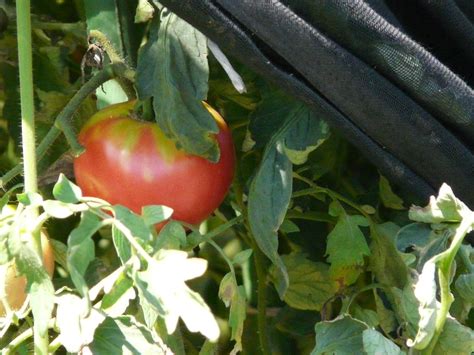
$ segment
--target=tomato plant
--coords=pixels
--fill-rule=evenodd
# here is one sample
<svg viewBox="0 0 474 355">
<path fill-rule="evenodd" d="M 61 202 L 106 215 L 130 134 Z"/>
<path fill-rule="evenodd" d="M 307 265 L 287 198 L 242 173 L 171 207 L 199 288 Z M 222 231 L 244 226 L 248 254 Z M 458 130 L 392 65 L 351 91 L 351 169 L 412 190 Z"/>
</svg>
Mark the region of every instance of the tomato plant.
<svg viewBox="0 0 474 355">
<path fill-rule="evenodd" d="M 462 240 L 474 227 L 474 212 L 445 184 L 424 208 L 412 206 L 416 198 L 388 180 L 311 107 L 295 99 L 225 53 L 197 29 L 155 1 L 69 0 L 58 2 L 35 0 L 31 15 L 29 0 L 0 1 L 8 21 L 1 19 L 0 50 L 0 250 L 5 310 L 0 308 L 0 347 L 3 353 L 180 354 L 326 354 L 330 353 L 379 354 L 471 354 L 473 329 L 474 250 Z M 192 2 L 167 2 L 188 8 Z M 4 206 L 15 206 L 15 213 Z"/>
<path fill-rule="evenodd" d="M 220 158 L 217 164 L 177 149 L 175 143 L 165 136 L 156 124 L 140 121 L 132 117 L 134 101 L 110 106 L 98 112 L 85 124 L 79 135 L 79 140 L 87 150 L 74 161 L 75 177 L 84 194 L 101 198 L 113 204 L 122 204 L 138 214 L 145 205 L 164 205 L 173 208 L 173 219 L 197 225 L 206 218 L 220 205 L 231 184 L 234 171 L 234 149 L 230 131 L 220 114 L 207 104 L 204 104 L 219 125 L 219 132 L 216 137 L 220 150 Z"/>
</svg>

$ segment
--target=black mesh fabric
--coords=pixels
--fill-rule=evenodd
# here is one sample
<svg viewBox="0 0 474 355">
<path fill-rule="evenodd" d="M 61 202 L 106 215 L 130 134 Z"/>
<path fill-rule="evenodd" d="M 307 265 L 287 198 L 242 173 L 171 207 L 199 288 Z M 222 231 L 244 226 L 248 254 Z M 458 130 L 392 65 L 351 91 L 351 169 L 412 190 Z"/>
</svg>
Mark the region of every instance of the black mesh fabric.
<svg viewBox="0 0 474 355">
<path fill-rule="evenodd" d="M 407 22 L 401 20 L 388 1 L 376 0 L 369 1 L 380 13 L 376 12 L 367 1 L 251 0 L 161 0 L 163 4 L 202 31 L 226 52 L 311 106 L 325 120 L 340 131 L 386 174 L 394 182 L 423 197 L 427 197 L 444 182 L 449 183 L 458 195 L 468 203 L 474 206 L 474 193 L 470 187 L 474 170 L 474 157 L 470 148 L 474 140 L 473 120 L 474 96 L 472 89 L 445 65 L 410 38 L 410 34 L 401 32 Z"/>
</svg>

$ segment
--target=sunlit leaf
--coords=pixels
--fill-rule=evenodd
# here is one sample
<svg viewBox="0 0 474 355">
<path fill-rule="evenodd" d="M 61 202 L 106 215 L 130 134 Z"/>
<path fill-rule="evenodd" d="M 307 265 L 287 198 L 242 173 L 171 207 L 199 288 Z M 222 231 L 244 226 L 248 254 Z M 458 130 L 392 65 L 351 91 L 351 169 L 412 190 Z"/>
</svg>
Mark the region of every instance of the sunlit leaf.
<svg viewBox="0 0 474 355">
<path fill-rule="evenodd" d="M 79 202 L 82 197 L 82 193 L 80 188 L 67 179 L 65 175 L 61 173 L 59 177 L 58 182 L 54 185 L 53 190 L 53 194 L 56 199 L 62 202 L 67 203 L 75 203 Z"/>
</svg>

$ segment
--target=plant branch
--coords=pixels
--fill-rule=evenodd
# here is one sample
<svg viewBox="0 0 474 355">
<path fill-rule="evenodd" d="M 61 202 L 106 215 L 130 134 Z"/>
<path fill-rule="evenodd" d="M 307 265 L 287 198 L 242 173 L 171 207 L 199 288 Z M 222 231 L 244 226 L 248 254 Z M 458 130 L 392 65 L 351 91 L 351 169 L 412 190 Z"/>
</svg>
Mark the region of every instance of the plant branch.
<svg viewBox="0 0 474 355">
<path fill-rule="evenodd" d="M 457 252 L 461 246 L 463 240 L 466 235 L 472 228 L 474 221 L 474 214 L 471 213 L 469 216 L 464 217 L 456 231 L 449 248 L 442 253 L 438 255 L 438 259 L 436 263 L 438 267 L 438 278 L 440 290 L 440 298 L 441 304 L 436 317 L 435 332 L 427 348 L 422 351 L 423 354 L 430 354 L 432 353 L 443 330 L 449 311 L 450 307 L 454 300 L 453 296 L 450 291 L 450 278 L 452 271 L 453 262 Z"/>
<path fill-rule="evenodd" d="M 67 104 L 57 117 L 54 124 L 49 131 L 36 150 L 37 156 L 41 159 L 60 134 L 63 131 L 71 147 L 76 155 L 80 154 L 84 148 L 78 143 L 73 129 L 70 123 L 70 119 L 85 99 L 105 82 L 119 75 L 128 76 L 134 75 L 123 63 L 109 64 L 102 70 L 98 72 L 87 82 L 80 88 Z M 0 178 L 0 187 L 3 187 L 10 181 L 21 173 L 22 166 L 20 163 Z"/>
</svg>

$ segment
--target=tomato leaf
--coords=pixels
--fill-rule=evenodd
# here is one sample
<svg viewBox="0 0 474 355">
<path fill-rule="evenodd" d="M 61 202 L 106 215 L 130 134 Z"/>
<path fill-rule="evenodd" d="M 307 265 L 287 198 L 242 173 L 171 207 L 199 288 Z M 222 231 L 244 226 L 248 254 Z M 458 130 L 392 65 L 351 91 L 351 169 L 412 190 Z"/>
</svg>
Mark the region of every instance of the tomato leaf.
<svg viewBox="0 0 474 355">
<path fill-rule="evenodd" d="M 82 197 L 82 193 L 80 188 L 67 179 L 65 175 L 61 173 L 59 177 L 58 182 L 54 185 L 53 190 L 53 194 L 56 199 L 62 202 L 67 203 L 76 203 L 80 201 Z"/>
<path fill-rule="evenodd" d="M 286 268 L 281 258 L 278 253 L 278 237 L 277 232 L 284 219 L 289 203 L 291 197 L 292 187 L 292 164 L 283 152 L 283 148 L 280 141 L 274 145 L 269 146 L 265 151 L 263 159 L 253 180 L 250 187 L 248 202 L 248 215 L 251 231 L 259 247 L 262 251 L 272 262 L 277 267 L 277 271 L 279 275 L 276 279 L 276 287 L 282 299 L 288 287 L 289 282 Z"/>
<path fill-rule="evenodd" d="M 78 227 L 73 230 L 70 235 L 67 242 L 68 248 L 67 261 L 72 281 L 82 296 L 88 296 L 88 288 L 84 278 L 85 273 L 89 264 L 95 258 L 95 246 L 92 237 L 103 225 L 99 218 L 96 215 L 89 211 L 85 211 L 82 215 Z"/>
<path fill-rule="evenodd" d="M 137 72 L 137 86 L 140 99 L 153 98 L 153 105 L 155 113 L 155 119 L 167 136 L 189 153 L 201 156 L 215 162 L 219 161 L 219 149 L 212 134 L 218 132 L 217 124 L 201 102 L 207 98 L 209 69 L 207 59 L 207 38 L 186 22 L 169 11 L 165 8 L 161 13 L 161 22 L 155 18 L 150 28 L 150 36 L 147 43 L 139 53 Z"/>
<path fill-rule="evenodd" d="M 339 203 L 337 203 L 338 208 L 338 220 L 336 225 L 328 236 L 326 252 L 328 256 L 327 260 L 331 263 L 330 272 L 333 279 L 342 282 L 346 285 L 353 283 L 361 273 L 364 262 L 364 256 L 370 255 L 370 251 L 364 236 L 359 226 L 368 226 L 368 221 L 362 215 L 348 215 Z"/>
<path fill-rule="evenodd" d="M 288 129 L 287 133 L 285 134 L 284 149 L 291 162 L 297 166 L 306 162 L 309 154 L 320 146 L 329 137 L 330 133 L 329 127 L 326 122 L 319 117 L 311 110 L 307 106 L 303 106 L 299 111 L 299 117 Z"/>
<path fill-rule="evenodd" d="M 175 221 L 169 221 L 162 229 L 159 234 L 159 235 L 154 244 L 154 250 L 167 249 L 179 249 L 187 243 L 186 232 L 183 226 L 179 223 Z"/>
<path fill-rule="evenodd" d="M 104 322 L 96 329 L 94 340 L 89 346 L 88 352 L 94 354 L 102 355 L 111 354 L 122 354 L 126 348 L 126 353 L 135 355 L 148 354 L 171 354 L 170 350 L 156 334 L 152 334 L 145 326 L 136 321 L 134 317 L 130 316 L 121 316 L 116 318 L 106 318 Z"/>
<path fill-rule="evenodd" d="M 356 320 L 349 316 L 345 316 L 331 321 L 325 321 L 317 323 L 315 327 L 316 337 L 316 345 L 311 354 L 313 355 L 324 354 L 363 354 L 364 351 L 362 335 L 364 330 L 368 328 L 366 324 L 360 321 Z"/>
<path fill-rule="evenodd" d="M 144 206 L 142 209 L 142 217 L 144 221 L 147 226 L 152 226 L 159 223 L 164 221 L 170 218 L 174 210 L 165 206 Z"/>
<path fill-rule="evenodd" d="M 455 286 L 457 291 L 460 295 L 460 296 L 471 304 L 474 305 L 474 273 L 469 273 L 471 274 L 463 274 L 458 277 L 455 283 Z"/>
<path fill-rule="evenodd" d="M 313 262 L 307 259 L 306 256 L 300 253 L 293 253 L 289 255 L 282 256 L 282 259 L 288 271 L 289 279 L 289 287 L 284 297 L 284 301 L 290 306 L 296 309 L 305 310 L 320 310 L 325 302 L 334 295 L 337 289 L 335 283 L 330 279 L 328 270 L 329 268 L 326 264 Z M 275 267 L 272 267 L 271 272 L 272 279 L 278 278 Z"/>
<path fill-rule="evenodd" d="M 212 341 L 217 340 L 219 333 L 219 328 L 215 319 L 209 308 L 199 294 L 193 291 L 184 282 L 204 274 L 208 263 L 202 259 L 192 258 L 188 259 L 186 252 L 174 250 L 160 250 L 156 255 L 156 261 L 148 263 L 148 268 L 144 271 L 136 272 L 134 276 L 135 283 L 143 296 L 165 320 L 168 333 L 175 331 L 179 318 L 181 318 L 191 332 L 199 332 Z"/>
<path fill-rule="evenodd" d="M 446 320 L 443 330 L 433 351 L 433 355 L 458 354 L 472 354 L 474 351 L 474 330 L 462 325 L 456 320 L 449 317 Z"/>
<path fill-rule="evenodd" d="M 115 218 L 128 228 L 133 235 L 133 236 L 137 237 L 146 242 L 151 241 L 153 237 L 150 231 L 145 222 L 141 217 L 134 213 L 129 209 L 124 206 L 120 205 L 116 205 L 112 207 L 115 214 Z"/>
<path fill-rule="evenodd" d="M 73 294 L 67 293 L 55 298 L 58 305 L 56 318 L 58 327 L 60 332 L 59 339 L 68 352 L 75 353 L 79 352 L 83 347 L 93 341 L 96 329 L 106 318 L 105 314 L 94 308 L 87 312 L 87 304 L 84 300 Z"/>
<path fill-rule="evenodd" d="M 221 281 L 219 289 L 219 296 L 226 306 L 226 308 L 230 306 L 229 319 L 229 324 L 232 330 L 230 339 L 235 340 L 236 344 L 230 354 L 236 354 L 240 351 L 242 351 L 242 338 L 244 327 L 244 322 L 246 318 L 246 301 L 245 290 L 243 286 L 238 286 L 232 273 L 227 273 Z"/>
<path fill-rule="evenodd" d="M 112 228 L 112 238 L 115 248 L 120 259 L 123 264 L 125 263 L 131 258 L 132 254 L 131 246 L 130 244 L 120 229 L 113 225 Z"/>
<path fill-rule="evenodd" d="M 379 354 L 390 355 L 400 355 L 404 354 L 397 345 L 390 340 L 386 338 L 379 332 L 373 329 L 365 329 L 362 334 L 363 340 L 363 345 L 365 353 L 369 355 L 375 355 Z"/>
<path fill-rule="evenodd" d="M 394 286 L 403 289 L 408 280 L 408 269 L 401 256 L 394 244 L 387 235 L 381 225 L 378 225 L 371 229 L 371 241 L 370 249 L 371 251 L 369 259 L 370 267 L 372 271 L 379 281 L 385 285 Z"/>
<path fill-rule="evenodd" d="M 428 223 L 455 222 L 460 222 L 464 216 L 472 213 L 469 209 L 463 202 L 456 198 L 451 188 L 447 184 L 443 184 L 440 189 L 437 197 L 431 196 L 429 205 L 425 207 L 412 206 L 409 211 L 409 218 L 414 221 Z"/>
<path fill-rule="evenodd" d="M 234 265 L 241 265 L 245 263 L 250 257 L 252 255 L 253 251 L 252 249 L 245 249 L 247 250 L 243 250 L 236 254 L 233 259 L 232 262 Z"/>
<path fill-rule="evenodd" d="M 381 174 L 379 182 L 379 191 L 380 197 L 382 202 L 385 207 L 397 210 L 404 210 L 403 201 L 398 195 L 396 195 L 393 191 L 388 180 L 383 176 Z"/>
<path fill-rule="evenodd" d="M 125 272 L 122 272 L 112 285 L 109 287 L 107 284 L 104 288 L 105 295 L 102 299 L 100 307 L 109 317 L 114 317 L 122 315 L 125 311 L 129 304 L 130 300 L 134 299 L 136 295 L 135 291 L 133 287 L 133 281 L 127 276 Z"/>
</svg>

